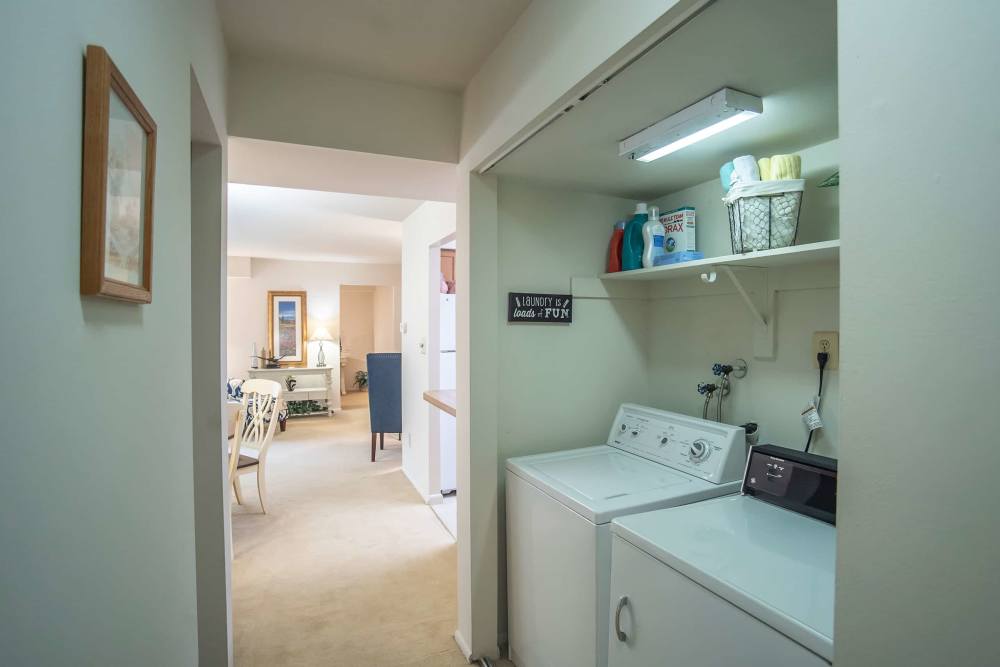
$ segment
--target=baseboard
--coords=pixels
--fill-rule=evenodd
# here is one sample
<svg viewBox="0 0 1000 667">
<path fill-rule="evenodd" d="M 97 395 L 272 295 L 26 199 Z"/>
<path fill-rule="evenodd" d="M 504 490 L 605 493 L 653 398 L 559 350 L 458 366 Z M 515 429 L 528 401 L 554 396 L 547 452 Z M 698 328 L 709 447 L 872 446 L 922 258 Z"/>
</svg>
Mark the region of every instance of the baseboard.
<svg viewBox="0 0 1000 667">
<path fill-rule="evenodd" d="M 453 635 L 453 637 L 464 657 L 471 662 L 472 656 L 472 652 L 467 641 L 462 636 L 460 630 L 456 630 Z"/>
<path fill-rule="evenodd" d="M 440 493 L 430 494 L 424 494 L 410 475 L 409 471 L 405 467 L 401 467 L 402 472 L 411 485 L 424 502 L 429 505 L 439 504 L 439 503 L 443 502 L 443 497 Z"/>
</svg>

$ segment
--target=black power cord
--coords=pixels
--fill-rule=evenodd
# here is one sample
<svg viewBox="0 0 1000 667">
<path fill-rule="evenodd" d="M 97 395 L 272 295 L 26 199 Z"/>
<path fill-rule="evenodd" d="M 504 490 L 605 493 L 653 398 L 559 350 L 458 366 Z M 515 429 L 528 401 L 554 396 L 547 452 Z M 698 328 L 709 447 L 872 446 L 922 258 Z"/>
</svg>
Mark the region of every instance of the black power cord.
<svg viewBox="0 0 1000 667">
<path fill-rule="evenodd" d="M 817 355 L 817 360 L 819 367 L 819 387 L 817 396 L 821 399 L 822 395 L 824 370 L 829 358 L 829 353 L 825 352 L 819 352 Z M 804 452 L 809 452 L 813 434 L 816 429 L 811 429 L 809 432 Z"/>
</svg>

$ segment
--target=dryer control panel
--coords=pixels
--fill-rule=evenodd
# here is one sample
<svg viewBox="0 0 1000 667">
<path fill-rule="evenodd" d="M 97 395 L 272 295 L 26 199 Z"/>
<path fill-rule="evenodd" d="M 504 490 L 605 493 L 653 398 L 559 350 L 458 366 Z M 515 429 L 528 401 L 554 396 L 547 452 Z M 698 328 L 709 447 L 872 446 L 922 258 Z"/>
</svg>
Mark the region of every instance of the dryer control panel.
<svg viewBox="0 0 1000 667">
<path fill-rule="evenodd" d="M 743 474 L 746 452 L 744 428 L 632 404 L 623 404 L 619 409 L 608 438 L 608 445 L 684 472 L 717 484 L 740 480 Z"/>
</svg>

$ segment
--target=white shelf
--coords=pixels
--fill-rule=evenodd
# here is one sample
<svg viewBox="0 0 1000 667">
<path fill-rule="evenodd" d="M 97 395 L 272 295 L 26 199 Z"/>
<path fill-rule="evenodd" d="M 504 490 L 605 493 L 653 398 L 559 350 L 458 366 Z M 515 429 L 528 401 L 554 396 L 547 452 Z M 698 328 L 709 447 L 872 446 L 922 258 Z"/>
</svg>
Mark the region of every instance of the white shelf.
<svg viewBox="0 0 1000 667">
<path fill-rule="evenodd" d="M 654 281 L 675 279 L 696 276 L 714 267 L 725 266 L 736 268 L 772 268 L 814 263 L 839 261 L 840 240 L 834 240 L 754 252 L 738 255 L 726 255 L 655 267 L 600 275 L 599 279 L 605 281 Z"/>
<path fill-rule="evenodd" d="M 287 400 L 307 400 L 305 399 L 287 399 L 287 396 L 299 394 L 321 394 L 326 397 L 327 391 L 326 387 L 304 387 L 289 391 L 286 389 L 282 391 Z"/>
<path fill-rule="evenodd" d="M 297 373 L 304 374 L 318 374 L 334 370 L 334 367 L 330 365 L 321 367 L 314 366 L 304 367 L 285 366 L 278 368 L 252 368 L 247 370 L 256 373 L 281 373 L 293 375 Z"/>
</svg>

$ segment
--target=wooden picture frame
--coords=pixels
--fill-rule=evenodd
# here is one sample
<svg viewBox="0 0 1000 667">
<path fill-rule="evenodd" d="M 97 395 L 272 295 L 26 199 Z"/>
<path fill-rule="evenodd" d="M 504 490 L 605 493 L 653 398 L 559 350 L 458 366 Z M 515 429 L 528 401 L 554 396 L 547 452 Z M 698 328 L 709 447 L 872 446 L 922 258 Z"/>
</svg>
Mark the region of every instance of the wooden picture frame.
<svg viewBox="0 0 1000 667">
<path fill-rule="evenodd" d="M 120 71 L 101 46 L 89 45 L 86 50 L 84 106 L 80 281 L 80 293 L 136 303 L 150 303 L 152 298 L 153 212 L 155 171 L 156 124 Z"/>
<path fill-rule="evenodd" d="M 303 291 L 269 291 L 267 311 L 267 343 L 270 357 L 284 356 L 279 362 L 280 367 L 308 367 L 306 338 L 307 330 L 307 293 Z"/>
</svg>

